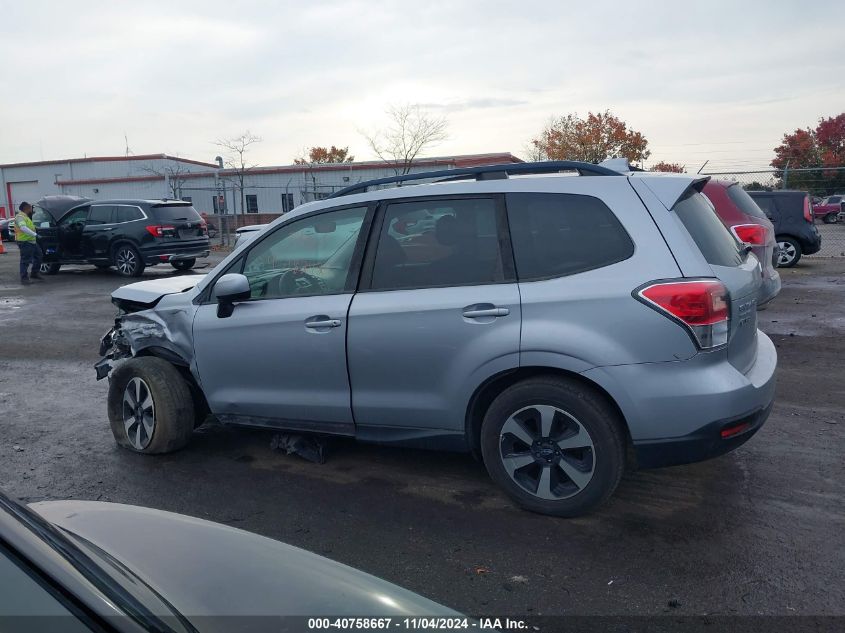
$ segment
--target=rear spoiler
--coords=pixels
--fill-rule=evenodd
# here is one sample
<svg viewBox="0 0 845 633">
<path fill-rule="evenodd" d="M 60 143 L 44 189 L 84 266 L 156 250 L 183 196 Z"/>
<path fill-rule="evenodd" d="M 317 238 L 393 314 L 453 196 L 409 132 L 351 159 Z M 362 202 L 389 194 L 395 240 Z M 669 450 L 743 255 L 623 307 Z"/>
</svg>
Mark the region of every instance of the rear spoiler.
<svg viewBox="0 0 845 633">
<path fill-rule="evenodd" d="M 701 192 L 706 184 L 710 180 L 710 176 L 684 177 L 658 176 L 641 178 L 642 183 L 651 190 L 654 194 L 667 209 L 671 210 L 680 199 L 687 195 L 690 191 Z"/>
<path fill-rule="evenodd" d="M 150 204 L 151 208 L 167 207 L 178 206 L 183 206 L 188 207 L 193 206 L 192 202 L 179 200 L 161 200 L 163 201 Z"/>
</svg>

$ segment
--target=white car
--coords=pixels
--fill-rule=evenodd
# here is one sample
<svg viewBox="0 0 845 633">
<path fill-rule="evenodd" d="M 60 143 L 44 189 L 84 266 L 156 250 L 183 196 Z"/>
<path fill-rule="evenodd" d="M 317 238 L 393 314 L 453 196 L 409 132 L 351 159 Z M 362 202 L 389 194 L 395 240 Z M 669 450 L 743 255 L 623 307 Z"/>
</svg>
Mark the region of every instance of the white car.
<svg viewBox="0 0 845 633">
<path fill-rule="evenodd" d="M 252 240 L 259 234 L 259 232 L 268 226 L 268 224 L 259 224 L 255 225 L 251 225 L 238 228 L 235 232 L 236 237 L 234 245 L 234 249 L 242 244 Z"/>
</svg>

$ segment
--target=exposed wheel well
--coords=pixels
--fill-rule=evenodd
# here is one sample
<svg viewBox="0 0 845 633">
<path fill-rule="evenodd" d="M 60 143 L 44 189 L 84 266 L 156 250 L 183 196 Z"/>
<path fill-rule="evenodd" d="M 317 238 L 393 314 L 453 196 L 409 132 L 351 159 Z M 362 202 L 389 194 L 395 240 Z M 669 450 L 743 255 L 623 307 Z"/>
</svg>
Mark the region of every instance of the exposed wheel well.
<svg viewBox="0 0 845 633">
<path fill-rule="evenodd" d="M 207 401 L 201 388 L 190 370 L 187 362 L 179 356 L 173 352 L 164 348 L 152 347 L 141 349 L 135 357 L 140 357 L 149 356 L 161 358 L 172 364 L 182 376 L 188 385 L 192 397 L 196 419 L 195 426 L 199 426 L 211 412 Z"/>
<path fill-rule="evenodd" d="M 628 447 L 629 459 L 630 463 L 632 445 L 630 433 L 623 413 L 613 398 L 602 388 L 597 384 L 577 373 L 556 368 L 544 367 L 521 367 L 517 369 L 500 373 L 490 378 L 477 389 L 470 400 L 466 414 L 466 425 L 467 441 L 473 454 L 477 459 L 481 460 L 480 441 L 481 425 L 485 414 L 491 403 L 501 392 L 519 381 L 538 376 L 560 376 L 579 382 L 589 389 L 603 397 L 607 402 L 618 414 L 618 419 Z"/>
</svg>

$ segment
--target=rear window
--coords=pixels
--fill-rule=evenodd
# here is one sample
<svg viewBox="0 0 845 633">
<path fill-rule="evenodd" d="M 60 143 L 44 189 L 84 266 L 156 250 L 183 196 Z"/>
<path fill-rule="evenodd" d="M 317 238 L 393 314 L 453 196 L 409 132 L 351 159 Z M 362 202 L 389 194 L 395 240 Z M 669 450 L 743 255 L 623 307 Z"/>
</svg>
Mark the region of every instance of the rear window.
<svg viewBox="0 0 845 633">
<path fill-rule="evenodd" d="M 119 223 L 127 222 L 142 219 L 143 215 L 142 211 L 137 207 L 129 206 L 118 206 L 116 209 L 116 217 L 115 221 Z"/>
<path fill-rule="evenodd" d="M 701 251 L 708 263 L 715 265 L 732 267 L 741 264 L 742 258 L 740 253 L 739 244 L 720 220 L 711 206 L 702 194 L 695 191 L 691 191 L 676 203 L 673 209 Z"/>
<path fill-rule="evenodd" d="M 513 193 L 506 196 L 509 223 L 519 281 L 527 281 L 554 278 L 598 268 L 622 261 L 630 257 L 634 251 L 633 243 L 615 215 L 601 200 L 590 196 L 570 194 Z"/>
<path fill-rule="evenodd" d="M 161 206 L 152 208 L 152 212 L 158 221 L 163 222 L 190 221 L 188 222 L 200 222 L 201 218 L 193 206 L 185 205 L 176 205 L 172 206 Z"/>
<path fill-rule="evenodd" d="M 765 219 L 766 215 L 762 210 L 742 187 L 738 185 L 733 185 L 727 188 L 727 193 L 729 197 L 733 202 L 744 214 L 758 218 Z"/>
</svg>

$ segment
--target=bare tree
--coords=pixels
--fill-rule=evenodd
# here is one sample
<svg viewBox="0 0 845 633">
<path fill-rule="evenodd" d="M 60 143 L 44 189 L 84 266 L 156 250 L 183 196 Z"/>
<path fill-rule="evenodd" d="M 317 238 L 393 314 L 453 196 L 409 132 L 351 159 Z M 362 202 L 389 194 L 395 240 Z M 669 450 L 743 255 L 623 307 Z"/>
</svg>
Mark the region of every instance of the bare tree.
<svg viewBox="0 0 845 633">
<path fill-rule="evenodd" d="M 169 189 L 171 199 L 181 199 L 181 189 L 185 183 L 190 170 L 180 163 L 176 162 L 166 162 L 163 167 L 158 167 L 154 164 L 149 164 L 141 167 L 142 171 L 164 178 Z"/>
<path fill-rule="evenodd" d="M 389 127 L 371 134 L 362 132 L 374 153 L 382 160 L 392 165 L 396 175 L 402 175 L 409 173 L 414 159 L 424 150 L 448 138 L 446 117 L 431 115 L 417 104 L 391 105 L 386 112 L 390 120 Z"/>
<path fill-rule="evenodd" d="M 258 165 L 248 163 L 247 156 L 251 146 L 262 141 L 260 137 L 254 135 L 248 130 L 239 136 L 227 139 L 218 139 L 214 144 L 218 146 L 224 154 L 225 165 L 234 171 L 235 183 L 240 192 L 241 213 L 245 213 L 244 194 L 244 183 L 246 174 Z"/>
</svg>

